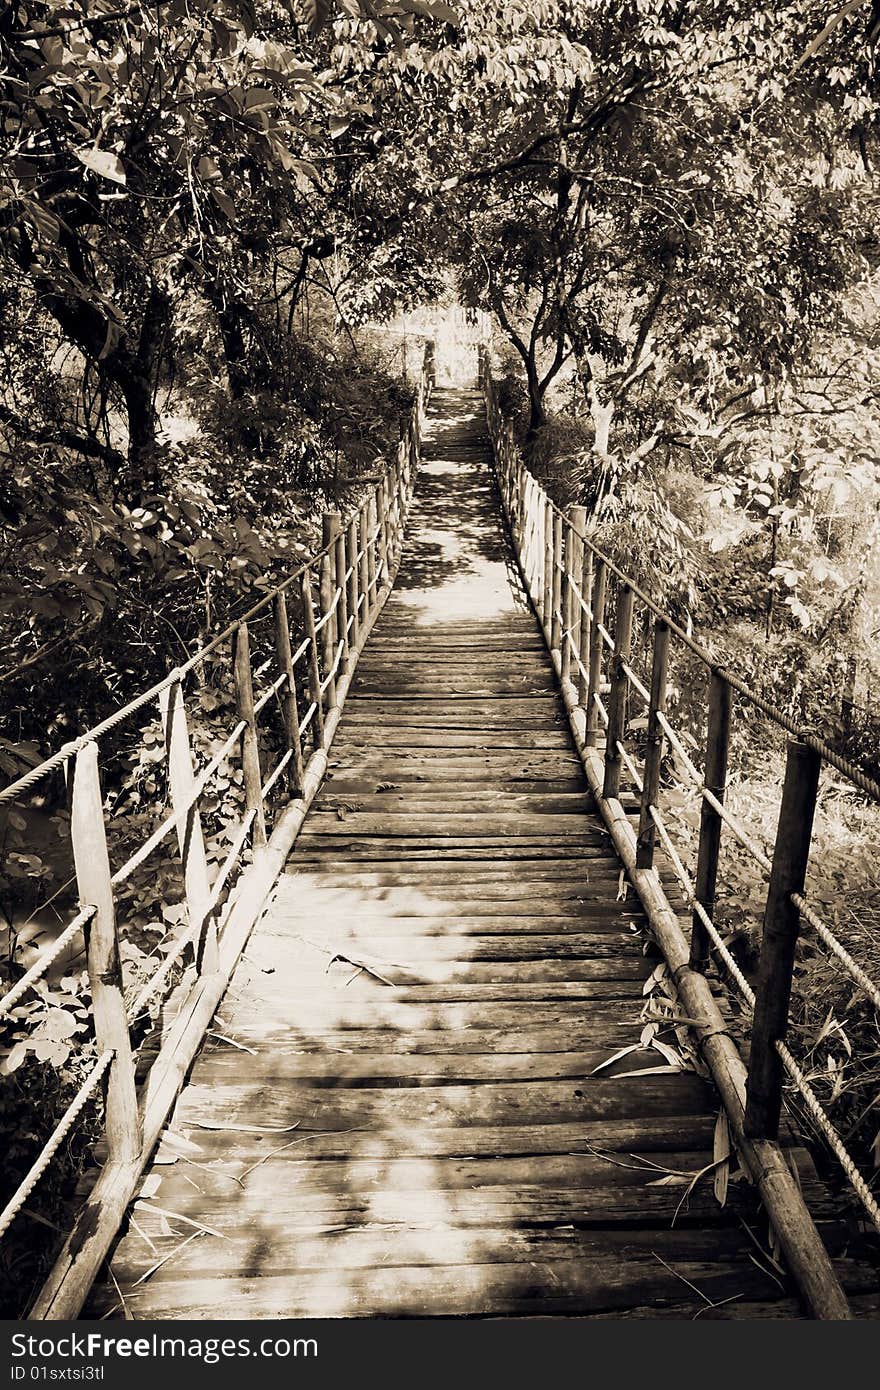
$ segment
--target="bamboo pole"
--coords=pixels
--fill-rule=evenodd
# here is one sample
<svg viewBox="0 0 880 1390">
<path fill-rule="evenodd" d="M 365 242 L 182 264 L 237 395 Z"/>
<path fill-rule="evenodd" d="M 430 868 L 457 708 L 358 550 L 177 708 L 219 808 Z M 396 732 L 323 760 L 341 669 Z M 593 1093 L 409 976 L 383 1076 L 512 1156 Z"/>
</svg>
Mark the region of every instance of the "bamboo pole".
<svg viewBox="0 0 880 1390">
<path fill-rule="evenodd" d="M 99 772 L 97 743 L 89 742 L 78 751 L 74 765 L 71 807 L 71 837 L 80 906 L 94 905 L 95 913 L 85 928 L 87 970 L 91 989 L 93 1022 L 98 1054 L 111 1050 L 114 1055 L 106 1079 L 104 1125 L 110 1162 L 131 1162 L 139 1152 L 141 1141 L 135 1086 L 135 1072 L 123 995 L 122 972 Z"/>
<path fill-rule="evenodd" d="M 630 651 L 632 632 L 633 602 L 633 592 L 629 585 L 621 583 L 618 590 L 610 687 L 608 699 L 608 722 L 606 734 L 604 790 L 605 798 L 616 798 L 618 794 L 622 764 L 622 758 L 617 745 L 623 738 L 625 733 L 628 689 L 628 682 L 623 667 Z"/>
<path fill-rule="evenodd" d="M 193 798 L 196 783 L 182 686 L 179 680 L 159 694 L 159 703 L 164 732 L 169 791 L 172 808 L 176 813 L 187 807 L 185 815 L 177 824 L 177 835 L 182 864 L 189 925 L 199 927 L 194 949 L 197 968 L 209 972 L 216 968 L 217 950 L 216 922 L 210 910 L 210 884 L 199 805 Z"/>
<path fill-rule="evenodd" d="M 378 528 L 378 524 L 375 493 L 371 493 L 366 504 L 367 526 L 367 565 L 368 581 L 367 588 L 369 610 L 373 610 L 376 599 L 376 568 L 377 544 L 374 538 Z"/>
<path fill-rule="evenodd" d="M 348 608 L 351 621 L 350 642 L 353 649 L 358 643 L 360 626 L 359 589 L 358 540 L 358 520 L 356 516 L 351 519 L 348 527 L 347 558 L 348 582 Z"/>
<path fill-rule="evenodd" d="M 542 555 L 542 590 L 541 613 L 545 634 L 549 639 L 551 631 L 554 574 L 553 565 L 553 516 L 552 505 L 549 499 L 545 497 L 538 502 L 541 521 Z"/>
<path fill-rule="evenodd" d="M 276 652 L 280 670 L 287 678 L 281 693 L 282 715 L 286 747 L 292 753 L 288 775 L 288 789 L 294 796 L 302 791 L 304 768 L 301 736 L 299 730 L 299 715 L 295 669 L 293 665 L 286 597 L 283 592 L 276 595 L 274 603 L 275 637 Z"/>
<path fill-rule="evenodd" d="M 579 658 L 577 682 L 577 695 L 578 705 L 584 708 L 586 714 L 589 714 L 589 684 L 590 656 L 593 628 L 594 570 L 592 553 L 587 545 L 582 545 L 580 590 L 585 606 L 581 611 L 578 639 L 578 654 Z M 578 511 L 583 514 L 584 522 L 579 524 L 582 530 L 585 524 L 586 508 L 579 508 Z"/>
<path fill-rule="evenodd" d="M 389 563 L 388 505 L 387 482 L 384 477 L 377 486 L 377 507 L 379 519 L 379 536 L 378 541 L 380 582 L 384 583 L 388 573 Z"/>
<path fill-rule="evenodd" d="M 551 650 L 559 650 L 561 645 L 562 621 L 562 590 L 563 568 L 565 562 L 563 521 L 559 512 L 552 512 L 552 575 L 551 594 L 550 639 Z"/>
<path fill-rule="evenodd" d="M 647 869 L 653 866 L 656 832 L 650 809 L 657 806 L 663 750 L 663 733 L 658 720 L 658 712 L 665 715 L 670 633 L 668 625 L 663 619 L 656 619 L 654 626 L 654 642 L 648 722 L 636 862 L 638 867 Z"/>
<path fill-rule="evenodd" d="M 262 779 L 250 656 L 248 626 L 242 622 L 233 634 L 233 667 L 236 707 L 239 720 L 245 723 L 241 739 L 241 753 L 244 782 L 246 812 L 254 811 L 252 839 L 255 848 L 260 848 L 266 844 L 266 828 L 262 794 Z"/>
<path fill-rule="evenodd" d="M 362 607 L 362 619 L 365 623 L 369 618 L 371 612 L 369 562 L 369 506 L 365 503 L 361 508 L 359 514 L 359 548 L 360 552 L 359 573 L 360 594 L 363 600 Z"/>
<path fill-rule="evenodd" d="M 309 570 L 305 569 L 301 577 L 300 596 L 301 610 L 304 634 L 308 643 L 307 654 L 310 699 L 314 706 L 314 710 L 311 721 L 312 741 L 316 749 L 324 745 L 324 718 L 316 627 Z"/>
<path fill-rule="evenodd" d="M 327 681 L 325 709 L 333 709 L 336 704 L 336 680 L 334 669 L 338 636 L 337 629 L 338 608 L 333 607 L 336 587 L 335 576 L 335 540 L 339 530 L 340 521 L 337 513 L 325 513 L 322 519 L 322 548 L 331 547 L 321 560 L 320 567 L 319 598 L 321 615 L 327 619 L 322 628 L 322 653 L 324 670 Z"/>
<path fill-rule="evenodd" d="M 584 545 L 578 532 L 583 531 L 584 507 L 571 507 L 565 546 L 565 595 L 563 629 L 561 643 L 563 680 L 571 680 L 573 652 L 578 651 L 582 614 L 581 604 L 582 590 L 582 564 Z"/>
<path fill-rule="evenodd" d="M 589 676 L 587 696 L 586 741 L 589 746 L 596 746 L 601 735 L 601 725 L 596 700 L 600 692 L 603 661 L 603 641 L 599 628 L 604 621 L 607 589 L 607 568 L 603 560 L 597 560 L 594 568 L 592 599 L 592 619 L 590 637 L 589 666 Z"/>
<path fill-rule="evenodd" d="M 336 536 L 335 549 L 335 571 L 338 594 L 338 628 L 339 638 L 343 644 L 343 672 L 350 669 L 353 647 L 349 629 L 348 586 L 346 578 L 347 559 L 346 533 L 339 518 L 339 528 Z"/>
</svg>

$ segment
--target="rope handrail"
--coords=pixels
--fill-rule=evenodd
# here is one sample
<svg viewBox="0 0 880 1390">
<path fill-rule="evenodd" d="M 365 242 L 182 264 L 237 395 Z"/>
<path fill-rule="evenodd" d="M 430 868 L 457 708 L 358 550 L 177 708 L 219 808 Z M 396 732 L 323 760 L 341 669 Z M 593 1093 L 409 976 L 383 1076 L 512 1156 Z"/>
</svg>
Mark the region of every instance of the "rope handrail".
<svg viewBox="0 0 880 1390">
<path fill-rule="evenodd" d="M 114 1053 L 108 1049 L 97 1059 L 68 1107 L 25 1176 L 0 1213 L 0 1239 L 6 1233 L 48 1167 L 52 1159 L 98 1086 L 110 1066 Z"/>
<path fill-rule="evenodd" d="M 604 779 L 589 777 L 605 816 L 620 829 L 619 787 L 621 768 L 625 767 L 640 798 L 638 833 L 634 845 L 634 868 L 649 871 L 659 888 L 654 861 L 654 835 L 659 840 L 692 913 L 691 971 L 703 972 L 711 953 L 729 978 L 752 1021 L 747 1105 L 741 1118 L 746 1134 L 775 1139 L 782 1100 L 782 1078 L 787 1073 L 874 1225 L 880 1230 L 880 1206 L 785 1041 L 794 947 L 801 926 L 807 926 L 878 1011 L 880 989 L 811 906 L 803 892 L 821 764 L 823 759 L 866 795 L 880 801 L 880 785 L 819 738 L 770 705 L 766 698 L 721 664 L 590 539 L 583 507 L 566 515 L 529 472 L 498 409 L 484 357 L 481 372 L 501 498 L 523 577 L 563 687 L 570 716 L 576 708 L 584 722 L 574 726 L 584 751 L 604 741 Z M 772 860 L 724 802 L 732 704 L 730 692 L 736 692 L 790 735 L 777 838 Z M 721 829 L 726 826 L 768 878 L 761 985 L 757 995 L 713 921 Z M 665 713 L 670 634 L 698 657 L 710 674 L 705 771 L 701 772 Z M 698 791 L 702 807 L 695 881 L 673 841 L 661 810 L 661 764 L 665 743 L 677 753 L 685 781 Z M 635 599 L 655 618 L 650 688 L 640 679 L 630 658 Z M 642 767 L 626 747 L 630 692 L 636 692 L 649 709 Z M 607 628 L 604 622 L 607 574 L 617 577 L 616 618 Z M 610 663 L 607 705 L 600 696 L 604 663 Z"/>
<path fill-rule="evenodd" d="M 535 485 L 552 514 L 562 519 L 581 543 L 586 546 L 597 560 L 638 598 L 653 615 L 666 623 L 670 630 L 703 664 L 713 674 L 722 676 L 732 688 L 774 723 L 790 734 L 802 740 L 865 794 L 880 802 L 880 784 L 829 746 L 825 741 L 780 711 L 764 696 L 738 677 L 708 648 L 693 637 L 664 609 L 644 591 L 632 577 L 592 540 L 587 530 L 575 525 L 565 511 L 555 503 L 540 483 L 534 480 Z M 500 419 L 500 414 L 491 394 L 495 388 L 488 377 L 487 399 L 491 399 L 491 409 Z"/>
<path fill-rule="evenodd" d="M 65 764 L 88 742 L 97 741 L 146 705 L 155 700 L 175 683 L 182 680 L 235 634 L 243 624 L 249 623 L 289 590 L 309 571 L 334 549 L 334 540 L 323 545 L 286 578 L 246 610 L 234 618 L 207 643 L 198 649 L 187 661 L 173 668 L 159 681 L 100 722 L 81 733 L 33 768 L 0 790 L 0 804 L 15 800 L 41 782 L 45 777 Z M 376 527 L 367 537 L 367 548 L 379 537 L 380 528 Z M 367 553 L 367 549 L 357 551 L 358 563 Z"/>
<path fill-rule="evenodd" d="M 151 1150 L 139 1120 L 131 1029 L 191 951 L 192 968 L 182 975 L 190 991 L 180 1016 L 187 1029 L 171 1033 L 149 1068 L 178 1067 L 181 1048 L 189 1065 L 204 1035 L 203 998 L 217 1005 L 269 888 L 263 877 L 285 856 L 327 769 L 327 756 L 362 648 L 389 593 L 399 560 L 418 459 L 422 417 L 433 382 L 429 354 L 407 427 L 389 467 L 345 526 L 336 512 L 324 516 L 322 546 L 283 581 L 242 611 L 186 662 L 0 791 L 0 804 L 12 801 L 72 759 L 70 836 L 80 910 L 0 999 L 0 1020 L 7 1017 L 83 932 L 98 1060 L 0 1218 L 2 1237 L 103 1078 L 107 1079 L 104 1124 L 108 1173 L 118 1161 L 134 1183 Z M 116 872 L 111 869 L 99 768 L 101 736 L 156 699 L 161 717 L 168 812 Z M 179 856 L 185 924 L 148 980 L 127 990 L 123 979 L 116 911 L 116 891 L 175 830 Z M 184 678 L 227 642 L 234 701 L 234 727 L 199 772 L 187 720 Z M 237 748 L 241 767 L 235 778 L 243 793 L 242 815 L 221 865 L 211 874 L 200 805 L 210 783 Z M 264 614 L 274 622 L 274 655 L 252 662 L 249 623 Z M 92 1239 L 71 1246 L 73 1264 L 85 1260 L 93 1277 L 115 1231 L 109 1229 L 104 1246 Z M 274 738 L 282 744 L 270 770 L 263 766 L 268 739 L 257 721 L 275 700 Z M 291 590 L 299 603 L 302 639 L 293 651 L 286 596 Z M 237 877 L 245 863 L 250 863 L 254 890 L 236 893 Z M 174 1097 L 158 1082 L 164 1121 Z M 255 698 L 254 684 L 273 668 L 266 685 Z M 312 749 L 305 751 L 302 737 L 308 729 Z M 287 800 L 276 794 L 284 777 Z"/>
</svg>

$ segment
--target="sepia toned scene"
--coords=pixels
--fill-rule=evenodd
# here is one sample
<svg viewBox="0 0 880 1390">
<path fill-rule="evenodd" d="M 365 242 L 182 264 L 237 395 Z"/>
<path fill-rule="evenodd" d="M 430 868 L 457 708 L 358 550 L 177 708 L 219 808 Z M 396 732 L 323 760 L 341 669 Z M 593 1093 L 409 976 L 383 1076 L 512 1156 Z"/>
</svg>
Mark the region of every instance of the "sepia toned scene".
<svg viewBox="0 0 880 1390">
<path fill-rule="evenodd" d="M 878 4 L 687 0 L 10 0 L 0 14 L 0 861 L 0 1311 L 7 1320 L 547 1319 L 728 1321 L 875 1319 L 880 1313 L 880 19 Z"/>
</svg>

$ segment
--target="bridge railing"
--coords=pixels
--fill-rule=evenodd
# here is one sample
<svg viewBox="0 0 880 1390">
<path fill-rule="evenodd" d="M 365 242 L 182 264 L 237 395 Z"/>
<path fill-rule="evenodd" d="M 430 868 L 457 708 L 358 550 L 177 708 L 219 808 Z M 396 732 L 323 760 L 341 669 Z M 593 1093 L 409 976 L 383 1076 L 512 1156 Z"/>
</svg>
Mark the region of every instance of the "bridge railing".
<svg viewBox="0 0 880 1390">
<path fill-rule="evenodd" d="M 84 942 L 96 1057 L 66 1110 L 0 1214 L 1 1240 L 95 1095 L 103 1094 L 104 1169 L 78 1224 L 85 1230 L 67 1243 L 31 1317 L 74 1317 L 122 1215 L 245 943 L 327 767 L 327 754 L 360 652 L 391 586 L 399 561 L 419 453 L 424 411 L 433 383 L 433 357 L 429 343 L 411 415 L 390 467 L 343 526 L 337 513 L 324 516 L 322 548 L 165 678 L 1 791 L 0 807 L 26 799 L 52 774 L 63 768 L 68 782 L 71 848 L 80 908 L 0 1000 L 0 1027 L 12 1017 L 21 1026 L 16 1011 L 64 954 Z M 117 867 L 110 864 L 101 776 L 101 741 L 124 723 L 158 703 L 169 810 L 154 831 Z M 132 993 L 123 980 L 117 907 L 119 890 L 169 841 L 176 843 L 184 894 L 185 928 L 150 978 Z M 205 765 L 197 768 L 187 715 L 187 683 L 203 676 L 207 663 L 228 667 L 234 692 L 234 725 Z M 238 760 L 243 786 L 243 813 L 222 863 L 211 874 L 200 807 L 231 760 Z M 188 961 L 196 978 L 140 1088 L 136 1084 L 132 1028 L 168 989 Z M 282 749 L 272 768 L 265 766 L 259 727 L 271 706 L 279 717 Z M 252 653 L 255 630 L 269 657 L 255 666 Z M 272 791 L 282 792 L 271 827 Z"/>
<path fill-rule="evenodd" d="M 657 904 L 655 928 L 672 915 L 654 870 L 656 846 L 660 845 L 691 909 L 690 940 L 686 945 L 679 930 L 668 937 L 679 985 L 685 973 L 704 975 L 713 958 L 731 983 L 749 1024 L 749 1066 L 744 1088 L 737 1083 L 728 1097 L 745 1141 L 776 1141 L 785 1082 L 793 1086 L 844 1171 L 871 1223 L 880 1232 L 880 1206 L 786 1041 L 797 939 L 802 932 L 833 958 L 873 1008 L 880 1010 L 880 991 L 804 894 L 821 769 L 831 767 L 863 796 L 880 802 L 880 785 L 809 730 L 801 729 L 692 637 L 595 544 L 586 526 L 585 508 L 574 506 L 567 515 L 555 504 L 526 467 L 509 422 L 501 412 L 485 357 L 481 368 L 488 423 L 503 506 L 528 593 L 541 622 L 591 782 L 640 895 Z M 783 731 L 788 742 L 775 843 L 768 854 L 753 831 L 724 804 L 733 721 L 756 710 Z M 723 834 L 730 835 L 757 864 L 768 882 L 757 985 L 753 988 L 713 921 Z M 667 715 L 667 683 L 674 642 L 697 658 L 705 673 L 705 744 L 702 761 L 673 727 Z M 702 802 L 698 844 L 694 869 L 687 868 L 661 806 L 661 770 L 668 750 Z M 619 797 L 624 769 L 638 797 L 638 818 L 631 828 Z M 647 639 L 641 661 L 634 653 L 635 634 Z M 635 713 L 639 749 L 632 738 Z M 713 1047 L 703 1038 L 704 1054 Z"/>
</svg>

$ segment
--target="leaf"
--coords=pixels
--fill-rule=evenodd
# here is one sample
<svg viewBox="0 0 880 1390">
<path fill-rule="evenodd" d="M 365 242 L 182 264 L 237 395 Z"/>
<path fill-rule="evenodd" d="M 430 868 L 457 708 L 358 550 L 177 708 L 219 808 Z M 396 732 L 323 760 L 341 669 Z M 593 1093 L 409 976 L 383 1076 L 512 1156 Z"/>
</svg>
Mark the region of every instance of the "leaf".
<svg viewBox="0 0 880 1390">
<path fill-rule="evenodd" d="M 138 1196 L 140 1200 L 148 1200 L 154 1196 L 161 1186 L 162 1179 L 161 1175 L 151 1173 L 146 1176 Z"/>
<path fill-rule="evenodd" d="M 8 1075 L 15 1071 L 26 1059 L 28 1048 L 26 1043 L 22 1042 L 18 1042 L 12 1048 L 0 1064 L 0 1071 Z"/>
<path fill-rule="evenodd" d="M 235 206 L 233 200 L 224 192 L 218 188 L 212 187 L 210 191 L 212 197 L 216 203 L 231 222 L 235 222 Z"/>
<path fill-rule="evenodd" d="M 717 1165 L 714 1176 L 714 1193 L 717 1201 L 722 1207 L 726 1204 L 728 1189 L 730 1166 L 729 1160 L 731 1151 L 729 1125 L 725 1111 L 720 1109 L 716 1121 L 713 1140 L 713 1160 Z"/>
<path fill-rule="evenodd" d="M 589 1074 L 594 1075 L 611 1065 L 617 1060 L 636 1051 L 642 1050 L 643 1045 L 641 1041 L 625 1047 L 619 1050 L 606 1059 L 592 1070 Z"/>
<path fill-rule="evenodd" d="M 291 1125 L 279 1127 L 258 1125 L 214 1123 L 207 1121 L 194 1121 L 195 1127 L 215 1132 L 235 1132 L 260 1134 L 267 1133 L 287 1133 L 297 1128 L 302 1121 L 298 1121 Z"/>
<path fill-rule="evenodd" d="M 616 1079 L 646 1075 L 656 1075 L 679 1074 L 685 1069 L 679 1065 L 674 1065 L 670 1064 L 644 1068 L 618 1073 Z"/>
<path fill-rule="evenodd" d="M 124 167 L 118 155 L 94 146 L 79 149 L 74 152 L 77 158 L 86 168 L 102 177 L 122 185 L 126 185 L 126 175 Z"/>
</svg>

